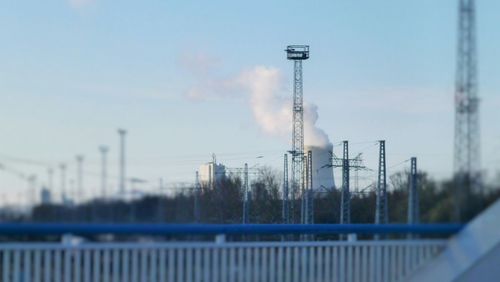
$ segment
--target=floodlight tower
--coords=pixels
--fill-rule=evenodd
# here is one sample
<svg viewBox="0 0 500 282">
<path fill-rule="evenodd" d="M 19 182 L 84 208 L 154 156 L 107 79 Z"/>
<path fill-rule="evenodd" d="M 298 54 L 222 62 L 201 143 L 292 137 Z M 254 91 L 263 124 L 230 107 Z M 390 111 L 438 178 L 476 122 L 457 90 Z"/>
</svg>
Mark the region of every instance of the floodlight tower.
<svg viewBox="0 0 500 282">
<path fill-rule="evenodd" d="M 457 61 L 455 99 L 455 123 L 454 156 L 454 175 L 456 187 L 461 190 L 468 188 L 472 191 L 479 192 L 481 188 L 480 169 L 480 149 L 479 116 L 478 81 L 477 72 L 476 43 L 475 0 L 459 0 L 459 13 L 458 36 Z M 460 221 L 460 208 L 461 196 L 457 202 L 456 213 L 456 219 Z M 457 195 L 462 194 L 463 191 L 457 191 Z"/>
<path fill-rule="evenodd" d="M 290 207 L 291 223 L 294 223 L 295 213 L 295 200 L 300 190 L 301 196 L 304 197 L 305 184 L 304 177 L 304 146 L 303 97 L 303 86 L 302 65 L 302 61 L 309 58 L 309 45 L 288 45 L 286 51 L 288 60 L 294 60 L 293 101 L 293 106 L 292 110 L 293 114 L 292 129 L 292 148 L 290 152 L 292 156 L 291 185 L 291 203 Z"/>
</svg>

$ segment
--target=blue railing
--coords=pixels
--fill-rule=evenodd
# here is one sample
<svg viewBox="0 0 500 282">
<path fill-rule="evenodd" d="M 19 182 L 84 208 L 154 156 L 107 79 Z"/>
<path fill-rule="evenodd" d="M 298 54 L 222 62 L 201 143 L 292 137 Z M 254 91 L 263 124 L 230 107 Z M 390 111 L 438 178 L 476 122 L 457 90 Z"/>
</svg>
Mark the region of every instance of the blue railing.
<svg viewBox="0 0 500 282">
<path fill-rule="evenodd" d="M 215 235 L 219 234 L 234 235 L 258 235 L 309 234 L 347 234 L 351 233 L 362 234 L 409 234 L 432 235 L 452 235 L 460 231 L 464 225 L 456 224 L 420 224 L 416 225 L 398 224 L 387 224 L 383 225 L 367 224 L 347 224 L 343 225 L 339 224 L 283 224 L 57 224 L 45 223 L 41 224 L 37 223 L 5 223 L 0 225 L 0 235 L 61 235 L 65 234 L 84 235 L 100 235 L 104 234 L 127 235 Z"/>
</svg>

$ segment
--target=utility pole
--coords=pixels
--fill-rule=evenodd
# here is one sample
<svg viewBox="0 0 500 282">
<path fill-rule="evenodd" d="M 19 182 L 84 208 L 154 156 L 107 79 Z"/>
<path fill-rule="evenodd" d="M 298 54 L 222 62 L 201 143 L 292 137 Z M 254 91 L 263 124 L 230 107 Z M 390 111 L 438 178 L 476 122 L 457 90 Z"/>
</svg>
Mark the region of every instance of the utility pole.
<svg viewBox="0 0 500 282">
<path fill-rule="evenodd" d="M 66 164 L 62 163 L 61 165 L 60 163 L 61 179 L 61 192 L 63 205 L 67 205 L 66 182 L 66 168 L 67 168 Z"/>
<path fill-rule="evenodd" d="M 47 188 L 52 194 L 53 190 L 53 173 L 54 173 L 53 169 L 49 167 L 47 170 L 47 176 L 48 176 L 47 180 L 48 186 Z"/>
<path fill-rule="evenodd" d="M 350 188 L 350 163 L 349 156 L 348 141 L 343 141 L 343 148 L 342 171 L 342 185 L 341 200 L 340 223 L 343 224 L 349 224 L 350 222 L 351 207 L 350 206 L 351 199 Z"/>
<path fill-rule="evenodd" d="M 78 201 L 75 198 L 75 202 L 83 203 L 83 161 L 84 159 L 82 155 L 78 155 L 76 156 L 77 168 L 77 193 L 74 193 L 77 195 Z"/>
<path fill-rule="evenodd" d="M 376 207 L 375 224 L 384 224 L 388 223 L 388 209 L 386 183 L 386 157 L 385 140 L 381 140 L 379 143 L 379 154 L 378 177 L 376 191 Z"/>
<path fill-rule="evenodd" d="M 126 173 L 125 146 L 125 139 L 127 132 L 126 130 L 122 129 L 118 129 L 118 131 L 120 138 L 120 152 L 119 173 L 119 192 L 121 197 L 125 197 L 126 193 Z"/>
<path fill-rule="evenodd" d="M 288 178 L 288 154 L 284 154 L 284 163 L 283 184 L 283 197 L 282 202 L 283 200 L 282 207 L 282 220 L 284 224 L 286 224 L 290 223 L 289 210 L 289 188 L 288 183 L 289 185 Z"/>
<path fill-rule="evenodd" d="M 194 204 L 194 214 L 195 222 L 198 223 L 200 222 L 201 215 L 200 208 L 200 200 L 201 190 L 201 186 L 199 178 L 199 173 L 200 172 L 196 171 L 195 185 Z"/>
<path fill-rule="evenodd" d="M 163 197 L 164 189 L 163 178 L 161 178 L 159 179 L 158 192 L 158 196 L 157 217 L 159 222 L 163 222 L 164 220 L 165 209 L 164 206 L 164 195 Z"/>
<path fill-rule="evenodd" d="M 70 177 L 68 181 L 68 193 L 70 201 L 70 205 L 74 205 L 76 201 L 76 195 L 75 190 L 76 192 L 75 185 L 75 179 Z"/>
<path fill-rule="evenodd" d="M 461 207 L 465 199 L 466 190 L 473 192 L 481 192 L 482 184 L 481 179 L 480 148 L 478 83 L 476 45 L 476 19 L 475 0 L 459 0 L 459 8 L 457 62 L 455 93 L 455 125 L 454 148 L 454 177 L 456 190 L 455 213 L 455 221 L 461 221 Z"/>
<path fill-rule="evenodd" d="M 305 188 L 304 173 L 304 147 L 303 98 L 303 84 L 302 61 L 309 59 L 309 46 L 305 45 L 289 45 L 285 51 L 287 52 L 287 60 L 294 60 L 294 69 L 293 106 L 292 110 L 293 114 L 292 129 L 292 148 L 290 152 L 292 155 L 291 194 L 291 204 L 290 208 L 291 212 L 291 219 L 292 223 L 295 223 L 295 199 L 300 191 L 300 198 L 303 198 Z"/>
<path fill-rule="evenodd" d="M 32 210 L 35 206 L 36 198 L 37 191 L 36 190 L 36 179 L 37 179 L 36 175 L 30 175 L 27 180 L 28 180 L 28 194 L 29 206 Z"/>
<path fill-rule="evenodd" d="M 248 165 L 249 164 L 245 163 L 244 168 L 244 179 L 243 183 L 244 187 L 244 191 L 243 210 L 243 224 L 248 224 L 250 220 L 249 215 L 250 217 L 250 200 L 251 196 L 249 188 L 248 173 Z"/>
<path fill-rule="evenodd" d="M 103 200 L 107 200 L 107 154 L 109 150 L 110 149 L 106 146 L 102 145 L 98 148 L 101 154 L 101 196 Z"/>
<path fill-rule="evenodd" d="M 417 163 L 417 158 L 412 156 L 411 161 L 411 166 L 409 178 L 408 209 L 408 224 L 419 224 L 419 195 L 418 186 Z"/>
</svg>

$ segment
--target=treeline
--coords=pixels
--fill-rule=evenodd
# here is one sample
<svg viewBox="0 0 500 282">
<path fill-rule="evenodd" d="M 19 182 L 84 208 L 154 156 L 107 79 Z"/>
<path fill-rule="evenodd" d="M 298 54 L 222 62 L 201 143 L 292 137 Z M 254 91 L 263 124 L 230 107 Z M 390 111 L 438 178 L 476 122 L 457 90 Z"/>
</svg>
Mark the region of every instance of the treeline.
<svg viewBox="0 0 500 282">
<path fill-rule="evenodd" d="M 16 219 L 16 221 L 47 222 L 83 222 L 106 223 L 195 223 L 195 189 L 191 187 L 173 195 L 164 197 L 148 196 L 126 202 L 117 200 L 107 201 L 97 200 L 71 207 L 59 205 L 41 205 L 34 208 L 30 217 Z M 203 188 L 199 197 L 200 223 L 242 223 L 243 203 L 242 179 L 234 175 L 218 182 L 215 189 Z M 421 223 L 453 222 L 456 214 L 457 189 L 449 182 L 437 182 L 423 172 L 419 175 L 420 217 Z M 251 184 L 250 223 L 282 223 L 281 178 L 279 173 L 271 169 L 264 169 Z M 394 223 L 403 223 L 407 222 L 408 186 L 408 174 L 401 172 L 390 176 L 388 182 L 389 222 Z M 460 221 L 466 222 L 500 197 L 500 187 L 486 187 L 482 194 L 463 189 L 460 206 Z M 330 191 L 316 192 L 314 204 L 314 223 L 338 223 L 340 216 L 340 191 L 336 189 Z M 351 223 L 370 223 L 374 222 L 375 206 L 375 193 L 373 188 L 361 193 L 353 193 L 351 203 Z M 295 201 L 295 218 L 300 219 L 300 201 Z"/>
</svg>

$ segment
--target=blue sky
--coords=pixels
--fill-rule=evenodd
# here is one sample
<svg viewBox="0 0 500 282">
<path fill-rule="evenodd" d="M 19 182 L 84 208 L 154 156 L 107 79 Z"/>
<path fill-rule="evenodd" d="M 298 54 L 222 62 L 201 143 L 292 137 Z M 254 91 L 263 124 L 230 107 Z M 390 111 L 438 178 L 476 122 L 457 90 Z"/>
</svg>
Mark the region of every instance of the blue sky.
<svg viewBox="0 0 500 282">
<path fill-rule="evenodd" d="M 37 174 L 40 184 L 46 183 L 46 168 L 65 161 L 69 167 L 69 178 L 74 178 L 75 154 L 85 154 L 86 194 L 90 195 L 98 189 L 99 156 L 97 147 L 102 144 L 110 145 L 110 177 L 117 175 L 118 143 L 116 128 L 123 127 L 130 131 L 128 141 L 129 175 L 150 181 L 144 188 L 151 189 L 162 176 L 168 183 L 192 181 L 197 165 L 209 160 L 212 152 L 231 167 L 242 166 L 244 162 L 280 166 L 282 152 L 288 148 L 288 140 L 266 134 L 255 120 L 246 94 L 238 92 L 196 100 L 185 97 L 190 89 L 237 76 L 243 71 L 259 66 L 272 67 L 280 72 L 287 87 L 282 93 L 290 93 L 292 66 L 283 51 L 287 44 L 310 44 L 312 57 L 304 65 L 304 95 L 306 100 L 317 105 L 319 114 L 318 126 L 328 133 L 334 144 L 346 139 L 353 143 L 351 152 L 363 151 L 368 165 L 375 169 L 376 153 L 375 140 L 387 139 L 388 164 L 395 171 L 405 168 L 400 163 L 412 156 L 419 157 L 419 167 L 440 179 L 451 175 L 453 142 L 453 87 L 454 83 L 457 0 L 397 1 L 213 1 L 209 2 L 193 1 L 32 0 L 28 1 L 1 1 L 0 6 L 0 35 L 3 39 L 0 48 L 0 162 L 28 174 Z M 478 28 L 483 166 L 491 177 L 500 169 L 500 126 L 498 114 L 500 81 L 500 36 L 499 21 L 500 1 L 483 0 L 478 2 Z M 10 204 L 24 197 L 27 184 L 13 175 L 0 172 L 0 192 Z M 36 161 L 43 164 L 29 164 L 16 159 Z M 114 177 L 110 182 L 110 189 L 117 188 Z M 60 187 L 56 173 L 56 190 Z"/>
</svg>

